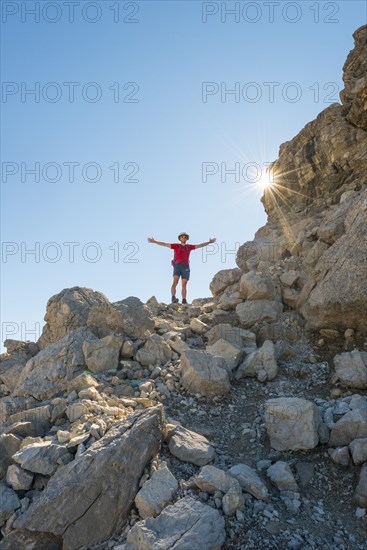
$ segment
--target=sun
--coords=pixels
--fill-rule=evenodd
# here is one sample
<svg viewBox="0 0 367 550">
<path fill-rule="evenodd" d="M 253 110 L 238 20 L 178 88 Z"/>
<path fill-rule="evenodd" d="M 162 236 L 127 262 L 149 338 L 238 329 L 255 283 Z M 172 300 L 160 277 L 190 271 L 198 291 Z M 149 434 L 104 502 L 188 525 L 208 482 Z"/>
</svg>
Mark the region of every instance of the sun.
<svg viewBox="0 0 367 550">
<path fill-rule="evenodd" d="M 261 177 L 257 183 L 257 184 L 263 192 L 264 191 L 268 189 L 274 185 L 274 176 L 272 172 L 267 170 L 261 175 Z"/>
</svg>

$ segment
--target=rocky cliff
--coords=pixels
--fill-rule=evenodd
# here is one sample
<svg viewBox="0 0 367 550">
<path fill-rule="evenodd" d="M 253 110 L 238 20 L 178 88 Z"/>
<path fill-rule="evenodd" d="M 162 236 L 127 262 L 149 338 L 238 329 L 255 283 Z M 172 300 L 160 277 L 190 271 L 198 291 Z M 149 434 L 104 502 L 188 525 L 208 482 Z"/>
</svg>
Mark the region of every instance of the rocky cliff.
<svg viewBox="0 0 367 550">
<path fill-rule="evenodd" d="M 366 274 L 366 175 L 363 170 L 366 153 L 366 26 L 355 32 L 356 45 L 345 62 L 342 104 L 331 105 L 280 150 L 279 158 L 272 166 L 274 184 L 262 198 L 269 220 L 252 241 L 240 246 L 236 268 L 219 272 L 211 281 L 212 298 L 194 300 L 191 305 L 161 304 L 153 297 L 145 304 L 133 296 L 112 304 L 103 293 L 80 287 L 65 289 L 48 300 L 42 336 L 37 343 L 7 340 L 0 364 L 0 549 L 169 550 L 237 550 L 245 548 L 328 549 L 366 548 L 367 470 L 367 358 L 365 334 Z"/>
</svg>

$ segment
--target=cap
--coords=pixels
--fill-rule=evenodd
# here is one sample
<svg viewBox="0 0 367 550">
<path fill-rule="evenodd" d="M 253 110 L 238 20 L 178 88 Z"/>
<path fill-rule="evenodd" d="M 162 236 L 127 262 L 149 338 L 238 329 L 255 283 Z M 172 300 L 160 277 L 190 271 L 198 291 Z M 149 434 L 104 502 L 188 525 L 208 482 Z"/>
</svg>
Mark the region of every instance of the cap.
<svg viewBox="0 0 367 550">
<path fill-rule="evenodd" d="M 189 235 L 185 232 L 181 232 L 180 234 L 179 232 L 178 238 L 179 240 L 181 236 L 186 236 L 187 238 L 188 239 L 189 239 Z"/>
</svg>

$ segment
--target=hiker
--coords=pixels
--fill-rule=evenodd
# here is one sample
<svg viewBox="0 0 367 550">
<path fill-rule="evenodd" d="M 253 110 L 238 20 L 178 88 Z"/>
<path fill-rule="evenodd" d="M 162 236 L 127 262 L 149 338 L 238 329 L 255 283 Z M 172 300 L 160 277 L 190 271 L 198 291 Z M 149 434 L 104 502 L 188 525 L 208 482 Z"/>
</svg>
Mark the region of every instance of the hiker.
<svg viewBox="0 0 367 550">
<path fill-rule="evenodd" d="M 192 250 L 204 247 L 216 242 L 216 238 L 210 238 L 209 241 L 199 244 L 194 245 L 186 244 L 190 236 L 185 232 L 181 232 L 178 236 L 179 243 L 172 243 L 172 244 L 156 241 L 153 237 L 148 238 L 148 242 L 174 249 L 174 259 L 172 260 L 173 272 L 173 283 L 171 289 L 172 303 L 176 303 L 179 301 L 176 297 L 176 289 L 178 282 L 181 276 L 182 290 L 182 304 L 187 304 L 186 295 L 187 297 L 187 284 L 190 276 L 189 257 Z"/>
</svg>

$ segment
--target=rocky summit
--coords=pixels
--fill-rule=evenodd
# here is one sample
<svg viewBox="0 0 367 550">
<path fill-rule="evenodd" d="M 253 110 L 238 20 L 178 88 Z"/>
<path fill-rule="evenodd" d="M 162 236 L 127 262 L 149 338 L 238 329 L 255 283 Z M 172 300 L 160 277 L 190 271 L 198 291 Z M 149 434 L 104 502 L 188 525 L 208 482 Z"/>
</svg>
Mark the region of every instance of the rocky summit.
<svg viewBox="0 0 367 550">
<path fill-rule="evenodd" d="M 345 61 L 341 104 L 332 104 L 290 141 L 281 146 L 278 160 L 271 166 L 273 183 L 262 196 L 269 222 L 238 250 L 237 267 L 216 273 L 210 285 L 213 297 L 194 300 L 191 305 L 161 304 L 153 297 L 145 303 L 132 296 L 113 303 L 101 292 L 79 287 L 65 289 L 48 300 L 43 331 L 38 343 L 7 340 L 0 364 L 0 550 L 41 550 L 168 550 L 317 549 L 333 550 L 366 549 L 367 534 L 367 347 L 366 332 L 367 110 L 367 27 L 355 31 L 355 46 Z"/>
</svg>

